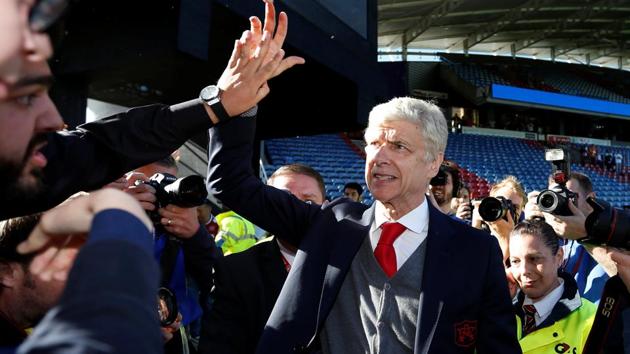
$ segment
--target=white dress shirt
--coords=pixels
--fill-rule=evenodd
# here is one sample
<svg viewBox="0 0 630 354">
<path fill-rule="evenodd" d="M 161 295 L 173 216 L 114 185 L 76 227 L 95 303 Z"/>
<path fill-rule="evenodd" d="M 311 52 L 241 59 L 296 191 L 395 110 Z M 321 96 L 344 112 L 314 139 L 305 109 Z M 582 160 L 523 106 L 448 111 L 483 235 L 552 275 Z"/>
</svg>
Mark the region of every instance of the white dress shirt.
<svg viewBox="0 0 630 354">
<path fill-rule="evenodd" d="M 387 216 L 386 210 L 382 203 L 376 201 L 375 212 L 375 219 L 370 230 L 370 238 L 372 249 L 376 248 L 382 231 L 381 225 L 386 222 L 397 222 L 405 226 L 406 230 L 395 240 L 393 246 L 396 252 L 397 270 L 399 270 L 406 261 L 427 237 L 429 221 L 429 211 L 426 197 L 422 204 L 403 216 L 398 220 L 390 220 Z"/>
<path fill-rule="evenodd" d="M 539 326 L 551 313 L 553 309 L 556 304 L 561 298 L 564 291 L 564 280 L 560 278 L 559 279 L 560 284 L 553 290 L 548 294 L 541 299 L 535 302 L 526 296 L 523 302 L 523 305 L 533 304 L 536 309 L 537 313 L 535 315 L 536 326 Z"/>
</svg>

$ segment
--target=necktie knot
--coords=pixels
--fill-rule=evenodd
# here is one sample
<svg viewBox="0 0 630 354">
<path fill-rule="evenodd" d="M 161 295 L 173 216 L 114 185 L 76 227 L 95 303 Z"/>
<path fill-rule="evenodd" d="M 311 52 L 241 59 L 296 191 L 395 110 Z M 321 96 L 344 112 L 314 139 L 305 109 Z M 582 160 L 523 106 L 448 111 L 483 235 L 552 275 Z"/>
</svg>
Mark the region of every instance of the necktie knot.
<svg viewBox="0 0 630 354">
<path fill-rule="evenodd" d="M 529 305 L 523 305 L 523 309 L 524 313 L 528 314 L 529 315 L 535 315 L 537 312 L 535 306 L 531 304 L 527 304 Z"/>
<path fill-rule="evenodd" d="M 397 269 L 396 253 L 393 244 L 396 238 L 406 230 L 405 226 L 399 223 L 384 223 L 381 227 L 381 235 L 374 251 L 375 256 L 377 261 L 381 266 L 383 270 L 388 277 L 392 277 L 396 273 Z"/>
<path fill-rule="evenodd" d="M 380 238 L 378 243 L 386 245 L 393 245 L 394 241 L 406 230 L 405 226 L 399 223 L 395 222 L 390 222 L 382 224 L 381 228 L 382 230 Z"/>
</svg>

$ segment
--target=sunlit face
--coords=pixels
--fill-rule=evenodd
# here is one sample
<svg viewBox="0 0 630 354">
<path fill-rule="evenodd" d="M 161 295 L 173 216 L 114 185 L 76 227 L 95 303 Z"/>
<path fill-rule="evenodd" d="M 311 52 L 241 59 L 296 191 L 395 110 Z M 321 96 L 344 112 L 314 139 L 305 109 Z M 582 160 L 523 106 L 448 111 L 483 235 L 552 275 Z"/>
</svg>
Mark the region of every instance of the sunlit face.
<svg viewBox="0 0 630 354">
<path fill-rule="evenodd" d="M 344 192 L 344 196 L 345 196 L 353 200 L 358 202 L 360 197 L 358 191 L 352 188 L 345 188 Z"/>
<path fill-rule="evenodd" d="M 540 299 L 556 288 L 559 284 L 557 270 L 561 265 L 563 258 L 563 251 L 560 247 L 556 255 L 552 255 L 552 249 L 543 242 L 540 237 L 524 234 L 510 237 L 509 244 L 510 261 L 511 265 L 510 270 L 514 278 L 523 292 L 531 299 L 535 301 Z"/>
<path fill-rule="evenodd" d="M 498 197 L 500 196 L 510 200 L 515 207 L 516 213 L 515 212 L 516 217 L 515 224 L 518 220 L 523 210 L 523 205 L 524 201 L 522 197 L 516 190 L 509 186 L 504 186 L 493 192 L 491 194 L 492 197 Z"/>
<path fill-rule="evenodd" d="M 53 80 L 47 62 L 27 62 L 17 83 L 11 87 L 8 98 L 0 103 L 0 189 L 6 196 L 18 193 L 29 194 L 35 194 L 42 182 L 41 177 L 42 171 L 48 162 L 41 149 L 46 145 L 46 133 L 58 130 L 63 127 L 63 122 L 56 108 L 48 95 L 48 89 Z"/>
<path fill-rule="evenodd" d="M 446 172 L 446 184 L 442 185 L 433 185 L 431 190 L 436 201 L 440 206 L 444 205 L 445 203 L 449 203 L 453 197 L 453 180 L 451 174 L 448 172 Z"/>
<path fill-rule="evenodd" d="M 367 185 L 374 198 L 396 213 L 399 218 L 420 205 L 424 200 L 430 179 L 436 175 L 444 155 L 440 152 L 434 161 L 426 161 L 425 156 L 426 147 L 421 135 L 421 129 L 417 124 L 404 120 L 385 121 L 381 120 L 368 127 L 365 134 L 366 144 L 366 166 L 365 173 Z"/>
<path fill-rule="evenodd" d="M 323 195 L 316 179 L 310 176 L 296 173 L 287 173 L 275 176 L 269 182 L 270 185 L 276 188 L 288 191 L 299 199 L 303 201 L 320 205 L 324 202 L 324 195 Z"/>
</svg>

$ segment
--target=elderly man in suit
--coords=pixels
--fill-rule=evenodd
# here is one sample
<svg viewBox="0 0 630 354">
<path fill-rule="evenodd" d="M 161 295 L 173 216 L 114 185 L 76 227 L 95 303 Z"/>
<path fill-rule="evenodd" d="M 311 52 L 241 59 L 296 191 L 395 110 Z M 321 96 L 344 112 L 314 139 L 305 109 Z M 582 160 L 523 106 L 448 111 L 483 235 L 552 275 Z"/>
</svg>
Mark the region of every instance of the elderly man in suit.
<svg viewBox="0 0 630 354">
<path fill-rule="evenodd" d="M 255 118 L 236 118 L 210 131 L 208 190 L 246 218 L 297 247 L 298 251 L 290 272 L 266 326 L 257 348 L 257 353 L 279 353 L 306 352 L 320 348 L 323 353 L 520 353 L 501 253 L 495 239 L 445 215 L 428 202 L 425 195 L 431 178 L 436 175 L 442 162 L 447 139 L 446 121 L 438 106 L 412 98 L 396 98 L 371 110 L 366 134 L 366 183 L 376 202 L 370 207 L 342 198 L 322 207 L 305 203 L 287 193 L 265 185 L 255 177 L 249 164 L 253 148 Z"/>
</svg>

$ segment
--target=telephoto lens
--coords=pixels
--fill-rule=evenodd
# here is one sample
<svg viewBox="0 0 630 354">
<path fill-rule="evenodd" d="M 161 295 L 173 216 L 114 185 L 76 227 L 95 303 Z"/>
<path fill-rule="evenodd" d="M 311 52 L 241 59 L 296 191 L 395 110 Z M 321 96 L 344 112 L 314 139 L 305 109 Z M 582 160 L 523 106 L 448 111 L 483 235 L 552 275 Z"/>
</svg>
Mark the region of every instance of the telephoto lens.
<svg viewBox="0 0 630 354">
<path fill-rule="evenodd" d="M 507 220 L 507 213 L 510 212 L 512 216 L 514 222 L 516 222 L 515 209 L 511 201 L 502 197 L 485 197 L 481 202 L 479 206 L 479 213 L 482 219 L 487 222 L 492 222 L 498 220 L 502 218 Z"/>
</svg>

